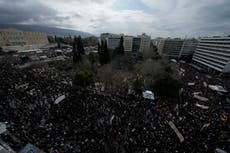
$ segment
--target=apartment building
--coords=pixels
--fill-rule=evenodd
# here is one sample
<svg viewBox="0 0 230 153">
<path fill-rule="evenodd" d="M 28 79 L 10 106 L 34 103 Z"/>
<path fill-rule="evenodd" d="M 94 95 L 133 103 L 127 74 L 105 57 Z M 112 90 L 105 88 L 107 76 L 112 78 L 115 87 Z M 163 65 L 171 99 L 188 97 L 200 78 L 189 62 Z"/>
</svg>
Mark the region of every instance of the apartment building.
<svg viewBox="0 0 230 153">
<path fill-rule="evenodd" d="M 174 58 L 178 58 L 182 48 L 182 46 L 184 42 L 182 39 L 177 38 L 175 39 L 164 39 L 159 41 L 161 42 L 157 45 L 161 47 L 158 48 L 159 53 L 164 56 L 168 56 Z"/>
<path fill-rule="evenodd" d="M 120 42 L 121 35 L 122 36 L 123 36 L 122 34 L 118 35 L 119 34 L 106 33 L 102 33 L 100 38 L 100 42 L 102 40 L 107 42 L 108 49 L 113 49 L 113 50 L 117 48 L 119 46 Z"/>
<path fill-rule="evenodd" d="M 165 39 L 161 38 L 157 39 L 154 39 L 153 41 L 153 45 L 157 46 L 158 52 L 161 56 L 162 54 L 162 52 L 164 47 Z"/>
<path fill-rule="evenodd" d="M 196 39 L 187 39 L 173 38 L 175 39 L 170 38 L 162 39 L 164 38 L 159 38 L 154 40 L 153 39 L 153 44 L 155 44 L 157 46 L 159 54 L 165 56 L 167 56 L 171 58 L 175 58 L 177 59 L 184 58 L 190 56 L 192 56 L 197 46 L 198 42 Z"/>
<path fill-rule="evenodd" d="M 143 33 L 142 35 L 138 35 L 137 37 L 130 36 L 126 36 L 123 34 L 118 34 L 120 35 L 108 33 L 102 33 L 99 41 L 103 40 L 106 41 L 107 41 L 107 45 L 109 49 L 114 49 L 118 47 L 119 46 L 121 37 L 123 36 L 124 41 L 123 43 L 125 52 L 131 52 L 135 53 L 140 52 L 142 53 L 144 49 L 149 48 L 150 46 L 151 41 L 151 37 Z"/>
<path fill-rule="evenodd" d="M 141 38 L 135 37 L 133 38 L 132 49 L 133 54 L 134 53 L 138 53 L 140 50 L 141 42 Z"/>
<path fill-rule="evenodd" d="M 193 61 L 198 64 L 207 68 L 208 70 L 213 71 L 221 72 L 225 73 L 229 73 L 230 71 L 230 36 L 216 36 L 214 37 L 208 37 L 200 38 L 199 43 L 193 57 Z"/>
<path fill-rule="evenodd" d="M 191 56 L 193 55 L 195 51 L 198 44 L 198 40 L 196 39 L 185 39 L 182 46 L 180 53 L 178 58 L 180 59 L 181 58 Z"/>
<path fill-rule="evenodd" d="M 144 49 L 148 49 L 150 47 L 151 41 L 151 37 L 147 35 L 144 33 L 142 35 L 136 36 L 140 38 L 141 38 L 140 50 L 139 50 L 142 54 L 144 50 Z"/>
<path fill-rule="evenodd" d="M 113 49 L 113 50 L 117 48 L 119 46 L 120 42 L 120 37 L 114 37 L 110 38 L 107 38 L 107 45 L 109 49 Z"/>
<path fill-rule="evenodd" d="M 132 52 L 133 36 L 124 36 L 124 51 L 127 52 Z"/>
</svg>

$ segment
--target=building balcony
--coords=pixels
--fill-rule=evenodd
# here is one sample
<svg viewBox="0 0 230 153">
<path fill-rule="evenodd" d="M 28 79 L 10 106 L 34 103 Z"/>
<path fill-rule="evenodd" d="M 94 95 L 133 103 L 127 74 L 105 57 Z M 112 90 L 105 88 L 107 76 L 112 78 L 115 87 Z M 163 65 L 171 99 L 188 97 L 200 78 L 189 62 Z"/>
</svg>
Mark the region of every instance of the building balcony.
<svg viewBox="0 0 230 153">
<path fill-rule="evenodd" d="M 210 57 L 203 55 L 197 54 L 197 52 L 194 56 L 202 57 L 203 58 L 209 60 L 213 62 L 216 62 L 220 64 L 226 65 L 227 61 L 218 60 L 218 59 Z"/>
<path fill-rule="evenodd" d="M 230 44 L 230 40 L 224 41 L 217 41 L 215 40 L 211 41 L 205 40 L 201 40 L 200 43 L 213 43 L 220 44 L 218 43 Z"/>
<path fill-rule="evenodd" d="M 195 61 L 206 66 L 214 69 L 218 71 L 222 72 L 222 69 L 215 66 L 211 65 L 196 58 L 193 58 L 193 61 Z"/>
<path fill-rule="evenodd" d="M 193 58 L 193 59 L 197 59 L 201 61 L 205 62 L 211 65 L 221 68 L 223 68 L 226 64 L 219 63 L 208 59 L 206 59 L 198 55 L 194 55 Z"/>
<path fill-rule="evenodd" d="M 211 47 L 200 45 L 196 48 L 204 48 L 218 51 L 225 51 L 226 53 L 230 53 L 230 47 L 229 49 L 225 48 L 215 47 L 217 46 Z"/>
<path fill-rule="evenodd" d="M 226 57 L 230 57 L 230 54 L 229 53 L 225 53 L 224 51 L 224 53 L 220 51 L 207 50 L 205 49 L 197 48 L 196 51 L 199 50 L 200 51 L 207 52 L 213 54 L 221 55 Z"/>
<path fill-rule="evenodd" d="M 205 45 L 210 46 L 216 47 L 219 48 L 223 47 L 228 48 L 230 49 L 230 45 L 223 44 L 219 44 L 207 43 L 202 43 L 202 42 L 198 44 L 198 47 L 201 46 Z"/>
<path fill-rule="evenodd" d="M 206 53 L 206 50 L 198 49 L 197 49 L 195 53 L 196 55 L 198 53 L 204 55 L 210 56 L 214 58 L 223 59 L 221 60 L 229 61 L 230 59 L 229 57 L 225 56 L 222 55 L 222 56 L 214 52 L 211 52 L 207 51 Z"/>
</svg>

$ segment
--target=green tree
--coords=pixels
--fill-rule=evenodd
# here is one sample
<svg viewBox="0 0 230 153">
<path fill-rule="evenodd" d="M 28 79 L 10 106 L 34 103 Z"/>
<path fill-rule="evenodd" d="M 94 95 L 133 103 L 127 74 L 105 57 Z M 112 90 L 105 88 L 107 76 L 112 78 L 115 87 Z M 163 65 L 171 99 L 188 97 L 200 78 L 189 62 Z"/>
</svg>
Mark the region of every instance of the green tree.
<svg viewBox="0 0 230 153">
<path fill-rule="evenodd" d="M 133 83 L 133 89 L 135 92 L 135 93 L 140 95 L 140 93 L 141 95 L 144 87 L 143 83 L 143 79 L 139 77 L 135 79 Z"/>
<path fill-rule="evenodd" d="M 110 60 L 110 56 L 107 46 L 107 42 L 102 40 L 101 42 L 101 46 L 99 43 L 98 46 L 98 51 L 100 64 L 102 65 L 110 63 L 111 59 Z"/>
<path fill-rule="evenodd" d="M 54 39 L 56 43 L 57 41 L 57 36 L 55 34 L 55 38 Z"/>
<path fill-rule="evenodd" d="M 119 49 L 117 53 L 119 54 L 117 55 L 123 55 L 124 53 L 124 47 L 123 42 L 124 44 L 124 39 L 122 35 L 120 39 Z"/>
<path fill-rule="evenodd" d="M 158 52 L 157 53 L 157 48 L 154 44 L 153 46 L 153 43 L 150 43 L 150 47 L 145 48 L 143 51 L 142 55 L 144 60 L 146 60 L 150 59 L 150 58 L 154 60 L 158 60 L 161 59 L 161 58 Z"/>
<path fill-rule="evenodd" d="M 55 43 L 55 38 L 52 36 L 47 36 L 49 43 Z"/>
<path fill-rule="evenodd" d="M 99 61 L 101 65 L 103 65 L 102 52 L 103 41 L 101 41 L 101 45 L 98 41 L 98 51 Z"/>
<path fill-rule="evenodd" d="M 61 49 L 59 48 L 61 48 L 61 43 L 59 39 L 58 38 L 57 44 L 57 48 Z"/>
<path fill-rule="evenodd" d="M 77 68 L 75 72 L 74 83 L 74 85 L 78 86 L 83 87 L 90 85 L 90 84 L 93 80 L 93 74 L 85 69 L 83 69 Z"/>
<path fill-rule="evenodd" d="M 60 38 L 55 35 L 55 38 L 54 39 L 57 44 L 57 48 L 61 48 L 61 42 Z"/>
<path fill-rule="evenodd" d="M 85 53 L 85 52 L 83 44 L 81 37 L 82 36 L 78 36 L 77 43 L 77 51 L 82 55 L 86 54 Z"/>
<path fill-rule="evenodd" d="M 114 49 L 112 54 L 112 58 L 115 59 L 117 55 L 124 55 L 124 47 L 123 42 L 124 44 L 124 40 L 123 36 L 121 36 L 119 46 Z"/>
<path fill-rule="evenodd" d="M 107 64 L 110 63 L 111 60 L 110 57 L 109 51 L 107 46 L 107 42 L 105 40 L 104 47 L 104 57 L 105 63 L 103 64 Z"/>
<path fill-rule="evenodd" d="M 163 74 L 159 75 L 154 79 L 156 79 L 154 84 L 153 85 L 152 90 L 158 95 L 162 97 L 172 98 L 176 98 L 180 95 L 178 94 L 182 84 L 181 83 L 180 81 L 174 78 L 170 75 L 166 73 Z"/>
<path fill-rule="evenodd" d="M 78 63 L 81 62 L 81 55 L 84 55 L 85 53 L 84 48 L 81 37 L 80 36 L 77 38 L 76 39 L 76 35 L 73 42 L 73 51 L 72 49 L 73 55 L 73 61 L 74 63 Z"/>
<path fill-rule="evenodd" d="M 76 53 L 76 37 L 74 37 L 74 40 L 72 44 L 72 48 L 73 58 L 73 63 L 76 63 L 77 62 Z"/>
<path fill-rule="evenodd" d="M 97 58 L 98 58 L 96 54 L 92 52 L 90 52 L 88 56 L 88 58 L 91 64 L 92 65 L 97 62 Z"/>
</svg>

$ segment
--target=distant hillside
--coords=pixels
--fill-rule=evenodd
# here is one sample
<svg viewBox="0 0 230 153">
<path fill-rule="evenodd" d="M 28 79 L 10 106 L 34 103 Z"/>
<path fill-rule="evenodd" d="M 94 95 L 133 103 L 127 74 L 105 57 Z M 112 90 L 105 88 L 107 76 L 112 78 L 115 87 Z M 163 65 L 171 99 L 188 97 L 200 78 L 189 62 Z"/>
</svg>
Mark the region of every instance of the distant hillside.
<svg viewBox="0 0 230 153">
<path fill-rule="evenodd" d="M 75 36 L 82 35 L 80 36 L 84 38 L 88 37 L 93 36 L 92 34 L 76 30 L 72 30 L 59 28 L 43 26 L 32 25 L 28 25 L 12 24 L 0 24 L 0 29 L 5 28 L 13 28 L 25 31 L 38 32 L 44 32 L 48 34 L 49 35 L 65 36 L 69 36 L 70 35 L 72 36 L 77 35 Z"/>
</svg>

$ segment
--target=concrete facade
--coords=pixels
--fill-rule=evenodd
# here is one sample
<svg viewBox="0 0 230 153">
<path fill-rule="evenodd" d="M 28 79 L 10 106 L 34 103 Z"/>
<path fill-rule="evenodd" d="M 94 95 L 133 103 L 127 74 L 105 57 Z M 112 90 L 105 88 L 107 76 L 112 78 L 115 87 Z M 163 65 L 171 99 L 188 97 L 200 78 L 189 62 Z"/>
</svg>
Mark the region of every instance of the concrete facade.
<svg viewBox="0 0 230 153">
<path fill-rule="evenodd" d="M 151 37 L 147 35 L 144 33 L 142 35 L 136 36 L 140 38 L 141 38 L 140 50 L 139 50 L 142 54 L 144 50 L 144 49 L 148 49 L 150 47 L 151 41 Z"/>
<path fill-rule="evenodd" d="M 197 46 L 198 42 L 196 39 L 183 39 L 177 38 L 173 39 L 169 38 L 163 39 L 164 38 L 159 39 L 161 38 L 153 40 L 153 44 L 157 46 L 159 54 L 165 56 L 169 56 L 167 57 L 179 59 L 185 57 L 192 56 Z"/>
<path fill-rule="evenodd" d="M 158 47 L 158 50 L 161 55 L 170 57 L 174 58 L 178 58 L 180 54 L 182 47 L 184 41 L 180 39 L 162 39 L 164 40 L 160 40 L 159 46 L 161 47 Z"/>
<path fill-rule="evenodd" d="M 32 45 L 49 44 L 47 36 L 45 33 L 33 32 L 27 32 L 15 29 L 1 29 L 0 32 L 0 46 L 17 46 Z"/>
<path fill-rule="evenodd" d="M 229 73 L 230 71 L 230 36 L 218 36 L 214 37 L 205 37 L 200 39 L 197 48 L 193 57 L 193 61 L 198 63 L 206 67 L 211 70 L 211 69 L 220 72 Z"/>
<path fill-rule="evenodd" d="M 133 54 L 134 53 L 138 53 L 140 50 L 141 42 L 141 38 L 135 37 L 133 38 L 132 49 Z"/>
<path fill-rule="evenodd" d="M 158 50 L 158 52 L 161 56 L 162 54 L 162 52 L 164 47 L 165 39 L 161 38 L 163 39 L 158 39 L 153 41 L 153 44 L 157 46 Z"/>
<path fill-rule="evenodd" d="M 107 43 L 108 49 L 113 49 L 113 50 L 117 48 L 118 46 L 119 48 L 120 41 L 120 37 L 115 38 L 115 37 L 111 38 L 107 38 Z"/>
<path fill-rule="evenodd" d="M 119 46 L 120 42 L 120 39 L 122 35 L 123 37 L 122 33 L 121 35 L 109 33 L 102 33 L 100 39 L 101 42 L 102 40 L 107 42 L 108 49 L 113 49 L 113 50 L 117 48 Z"/>
<path fill-rule="evenodd" d="M 99 41 L 103 41 L 101 40 L 107 41 L 107 45 L 109 49 L 114 49 L 118 47 L 120 43 L 120 39 L 123 35 L 124 41 L 123 43 L 125 52 L 131 52 L 135 53 L 140 52 L 142 53 L 144 50 L 145 49 L 150 47 L 151 41 L 151 37 L 143 33 L 142 35 L 138 35 L 137 37 L 130 36 L 126 36 L 122 34 L 118 35 L 116 34 L 106 33 L 102 33 Z"/>
<path fill-rule="evenodd" d="M 198 44 L 198 40 L 196 39 L 185 39 L 182 46 L 181 51 L 178 58 L 184 58 L 182 57 L 192 56 L 194 53 Z"/>
<path fill-rule="evenodd" d="M 124 36 L 124 51 L 127 52 L 132 52 L 132 51 L 133 37 L 131 36 Z"/>
</svg>

